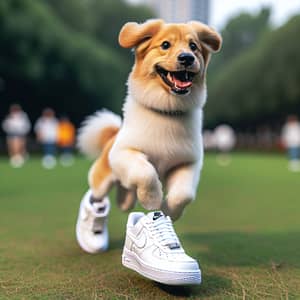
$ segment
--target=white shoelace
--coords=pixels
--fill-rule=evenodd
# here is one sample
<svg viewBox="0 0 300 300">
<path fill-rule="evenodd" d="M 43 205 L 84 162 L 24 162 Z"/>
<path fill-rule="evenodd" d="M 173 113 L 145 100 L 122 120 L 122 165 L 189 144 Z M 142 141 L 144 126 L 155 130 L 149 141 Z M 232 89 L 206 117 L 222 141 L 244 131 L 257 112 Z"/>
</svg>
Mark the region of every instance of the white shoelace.
<svg viewBox="0 0 300 300">
<path fill-rule="evenodd" d="M 169 217 L 165 217 L 163 216 L 153 222 L 149 222 L 151 228 L 152 233 L 155 237 L 158 242 L 163 246 L 168 246 L 171 250 L 180 248 L 180 243 L 178 238 L 175 232 L 171 221 Z"/>
</svg>

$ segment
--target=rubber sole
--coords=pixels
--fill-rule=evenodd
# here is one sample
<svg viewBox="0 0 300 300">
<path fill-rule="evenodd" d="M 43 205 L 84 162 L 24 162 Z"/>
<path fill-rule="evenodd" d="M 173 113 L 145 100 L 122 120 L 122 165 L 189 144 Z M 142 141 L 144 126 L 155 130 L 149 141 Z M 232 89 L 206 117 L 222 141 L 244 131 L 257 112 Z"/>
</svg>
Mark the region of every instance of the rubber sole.
<svg viewBox="0 0 300 300">
<path fill-rule="evenodd" d="M 142 262 L 136 254 L 125 248 L 124 247 L 122 257 L 122 264 L 126 267 L 135 271 L 141 275 L 147 278 L 157 282 L 169 285 L 199 285 L 201 282 L 201 273 L 200 269 L 180 272 L 170 271 L 154 268 Z"/>
</svg>

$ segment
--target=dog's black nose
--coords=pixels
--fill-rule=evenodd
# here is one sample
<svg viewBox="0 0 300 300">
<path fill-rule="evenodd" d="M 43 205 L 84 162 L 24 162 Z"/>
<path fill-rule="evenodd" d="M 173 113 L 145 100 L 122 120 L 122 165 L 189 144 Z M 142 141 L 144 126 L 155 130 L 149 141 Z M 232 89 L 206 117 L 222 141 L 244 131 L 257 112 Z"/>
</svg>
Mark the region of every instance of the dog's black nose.
<svg viewBox="0 0 300 300">
<path fill-rule="evenodd" d="M 186 67 L 191 66 L 194 62 L 195 58 L 193 54 L 189 53 L 186 53 L 185 52 L 181 53 L 178 57 L 178 60 L 180 64 L 184 65 Z"/>
</svg>

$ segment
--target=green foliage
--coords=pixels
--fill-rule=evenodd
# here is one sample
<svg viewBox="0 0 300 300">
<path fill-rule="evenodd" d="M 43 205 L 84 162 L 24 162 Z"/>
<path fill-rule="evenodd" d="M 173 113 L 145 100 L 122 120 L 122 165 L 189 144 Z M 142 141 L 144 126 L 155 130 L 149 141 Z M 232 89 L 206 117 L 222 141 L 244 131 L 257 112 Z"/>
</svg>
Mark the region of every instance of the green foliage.
<svg viewBox="0 0 300 300">
<path fill-rule="evenodd" d="M 209 99 L 207 107 L 207 123 L 212 125 L 221 122 L 228 122 L 241 127 L 249 126 L 249 122 L 254 127 L 267 121 L 277 122 L 287 114 L 292 112 L 296 113 L 300 113 L 300 60 L 299 55 L 300 47 L 300 43 L 298 38 L 300 25 L 300 17 L 295 17 L 282 27 L 278 29 L 262 34 L 261 38 L 253 45 L 228 62 L 218 69 L 214 74 L 210 73 L 209 92 Z"/>
<path fill-rule="evenodd" d="M 150 13 L 141 8 L 135 7 L 131 8 L 120 1 L 98 1 L 94 0 L 84 1 L 49 0 L 45 1 L 25 0 L 7 0 L 0 3 L 0 68 L 4 88 L 1 92 L 1 97 L 4 102 L 3 108 L 7 108 L 9 102 L 20 102 L 25 109 L 30 112 L 33 120 L 39 115 L 42 108 L 46 106 L 51 106 L 59 112 L 69 114 L 73 120 L 80 122 L 85 115 L 103 107 L 119 112 L 125 93 L 125 83 L 132 60 L 131 53 L 122 51 L 117 43 L 117 36 L 122 24 L 130 19 L 150 16 Z M 0 118 L 5 112 L 1 108 Z M 123 14 L 119 12 L 120 8 Z"/>
<path fill-rule="evenodd" d="M 233 60 L 244 51 L 255 44 L 259 39 L 265 32 L 270 30 L 269 25 L 270 14 L 271 12 L 269 8 L 264 8 L 256 15 L 252 15 L 245 13 L 237 16 L 230 20 L 221 33 L 223 40 L 222 50 L 219 54 L 214 57 L 210 66 L 210 70 L 215 71 L 220 68 L 225 64 Z"/>
<path fill-rule="evenodd" d="M 89 35 L 98 40 L 103 41 L 108 45 L 113 47 L 118 51 L 124 53 L 118 44 L 118 33 L 123 24 L 129 21 L 142 22 L 154 15 L 146 7 L 140 6 L 128 6 L 123 0 L 90 0 L 86 1 L 78 0 L 72 0 L 72 6 L 69 0 L 45 0 L 53 10 L 64 22 L 68 26 L 79 32 Z"/>
<path fill-rule="evenodd" d="M 224 37 L 224 48 L 225 54 L 221 55 L 223 66 L 220 61 L 216 61 L 214 68 L 209 74 L 209 97 L 206 114 L 206 125 L 213 126 L 221 122 L 227 122 L 239 128 L 253 128 L 266 123 L 270 123 L 277 126 L 284 120 L 287 114 L 292 113 L 300 113 L 300 88 L 299 84 L 300 72 L 300 59 L 298 54 L 300 50 L 300 44 L 298 38 L 300 27 L 300 16 L 292 18 L 287 24 L 277 29 L 270 30 L 265 25 L 265 30 L 261 29 L 261 33 L 257 35 L 257 40 L 253 43 L 244 48 L 234 57 L 229 57 L 227 61 L 224 57 L 228 51 L 226 39 L 226 34 Z M 228 27 L 225 31 L 238 21 L 239 17 L 229 23 Z M 267 17 L 262 17 L 262 23 L 266 25 L 266 21 Z M 259 14 L 264 16 L 265 12 Z"/>
</svg>

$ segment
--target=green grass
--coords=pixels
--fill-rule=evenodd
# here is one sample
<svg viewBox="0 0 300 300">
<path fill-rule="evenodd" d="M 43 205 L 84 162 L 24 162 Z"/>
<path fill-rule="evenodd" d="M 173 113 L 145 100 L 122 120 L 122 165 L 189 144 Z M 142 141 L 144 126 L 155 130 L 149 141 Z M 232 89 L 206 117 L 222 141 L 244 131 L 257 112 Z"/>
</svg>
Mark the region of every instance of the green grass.
<svg viewBox="0 0 300 300">
<path fill-rule="evenodd" d="M 125 269 L 121 264 L 121 254 L 124 238 L 127 215 L 119 211 L 113 203 L 110 219 L 111 246 L 109 251 L 100 255 L 91 255 L 83 253 L 76 243 L 74 230 L 80 198 L 87 188 L 86 177 L 90 162 L 79 158 L 73 167 L 69 168 L 58 167 L 54 170 L 49 171 L 42 169 L 39 159 L 33 158 L 21 169 L 11 169 L 4 157 L 0 162 L 0 299 L 175 299 L 300 299 L 300 174 L 288 172 L 286 158 L 278 156 L 235 154 L 229 167 L 221 167 L 216 164 L 215 155 L 206 155 L 197 200 L 187 208 L 184 216 L 175 224 L 176 230 L 187 252 L 200 261 L 203 274 L 203 284 L 197 287 L 172 287 L 160 285 L 143 278 L 132 271 Z"/>
</svg>

